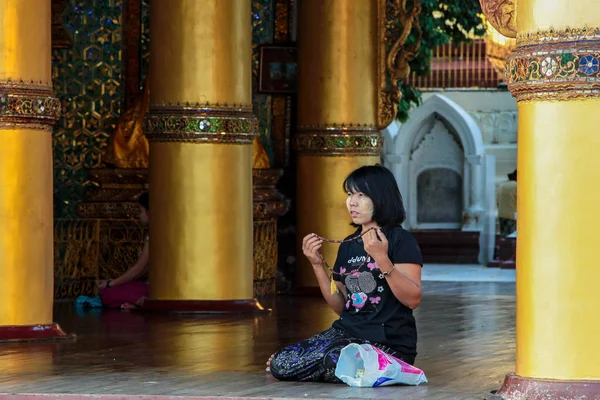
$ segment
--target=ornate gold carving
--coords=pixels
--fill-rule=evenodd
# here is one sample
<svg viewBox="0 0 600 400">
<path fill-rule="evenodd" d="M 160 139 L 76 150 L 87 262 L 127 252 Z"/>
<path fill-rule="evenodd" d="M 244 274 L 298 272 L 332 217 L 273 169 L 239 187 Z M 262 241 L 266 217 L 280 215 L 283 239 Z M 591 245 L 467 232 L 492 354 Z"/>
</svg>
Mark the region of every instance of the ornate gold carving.
<svg viewBox="0 0 600 400">
<path fill-rule="evenodd" d="M 65 220 L 57 219 L 54 226 L 54 258 L 55 298 L 72 298 L 81 295 L 95 295 L 95 280 L 99 278 L 109 278 L 118 276 L 124 272 L 137 261 L 142 249 L 146 235 L 146 231 L 137 221 L 93 220 Z"/>
<path fill-rule="evenodd" d="M 253 239 L 254 245 L 253 258 L 254 280 L 253 284 L 255 297 L 263 297 L 276 295 L 277 264 L 278 254 L 277 225 L 277 221 L 254 221 Z"/>
<path fill-rule="evenodd" d="M 418 20 L 421 9 L 420 0 L 412 0 L 412 5 L 407 8 L 407 0 L 378 0 L 378 81 L 379 85 L 378 100 L 378 118 L 377 125 L 378 129 L 384 129 L 393 121 L 397 113 L 397 106 L 402 96 L 399 85 L 399 81 L 407 77 L 410 73 L 409 62 L 417 55 L 420 45 L 421 31 Z M 415 32 L 416 36 L 411 45 L 405 45 L 411 32 Z"/>
<path fill-rule="evenodd" d="M 503 35 L 510 38 L 517 38 L 516 13 L 517 13 L 516 6 L 516 0 L 479 0 L 484 14 L 492 26 Z"/>
<path fill-rule="evenodd" d="M 290 4 L 289 0 L 276 0 L 274 5 L 275 11 L 275 26 L 274 39 L 276 43 L 284 43 L 289 41 L 290 31 Z"/>
<path fill-rule="evenodd" d="M 146 169 L 126 169 L 105 168 L 101 169 L 90 169 L 89 174 L 94 186 L 88 193 L 88 197 L 85 202 L 79 203 L 76 210 L 78 215 L 83 218 L 118 219 L 137 219 L 139 215 L 139 208 L 136 200 L 139 195 L 147 189 L 147 175 L 148 173 Z"/>
<path fill-rule="evenodd" d="M 344 128 L 333 127 L 328 129 L 306 129 L 300 130 L 294 137 L 294 145 L 297 152 L 301 155 L 334 156 L 346 156 L 350 155 L 359 156 L 375 156 L 380 155 L 383 148 L 383 137 L 380 132 L 372 128 Z"/>
<path fill-rule="evenodd" d="M 254 220 L 274 220 L 287 213 L 291 202 L 287 199 L 277 190 L 276 185 L 283 174 L 283 170 L 279 169 L 253 169 L 253 212 Z"/>
<path fill-rule="evenodd" d="M 67 220 L 55 220 L 55 297 L 60 298 L 71 298 L 80 295 L 92 295 L 95 289 L 94 280 L 100 278 L 108 278 L 120 275 L 136 262 L 142 248 L 145 235 L 144 229 L 137 221 L 123 218 L 136 218 L 139 212 L 135 199 L 140 192 L 146 188 L 147 171 L 128 169 L 96 169 L 90 171 L 93 180 L 100 185 L 99 189 L 92 191 L 90 201 L 80 205 L 79 210 L 80 215 L 91 219 Z M 276 185 L 284 171 L 279 169 L 253 170 L 254 238 L 254 284 L 255 296 L 275 295 L 275 284 L 277 273 L 277 219 L 289 210 L 290 202 L 277 190 Z M 129 213 L 123 211 L 130 207 Z"/>
<path fill-rule="evenodd" d="M 517 48 L 510 57 L 507 66 L 508 87 L 518 101 L 543 100 L 566 100 L 580 98 L 600 97 L 600 39 L 579 40 L 575 43 L 571 41 L 558 41 L 563 37 L 571 39 L 576 37 L 571 30 L 562 37 L 539 33 L 531 36 L 544 40 L 540 43 Z"/>
<path fill-rule="evenodd" d="M 552 28 L 548 30 L 523 33 L 519 33 L 517 36 L 517 47 L 521 47 L 533 45 L 562 42 L 585 41 L 600 40 L 600 28 L 594 27 L 584 27 L 582 28 L 568 28 L 560 30 Z"/>
<path fill-rule="evenodd" d="M 0 82 L 0 128 L 9 129 L 17 127 L 21 127 L 31 129 L 39 129 L 50 130 L 60 116 L 61 105 L 59 100 L 53 94 L 51 85 L 45 85 L 40 82 L 31 82 L 9 80 Z"/>
<path fill-rule="evenodd" d="M 253 169 L 253 178 L 254 254 L 254 296 L 259 297 L 276 294 L 276 286 L 278 255 L 277 219 L 289 211 L 290 202 L 277 190 L 276 185 L 284 171 L 280 169 L 263 169 L 259 170 Z"/>
<path fill-rule="evenodd" d="M 208 106 L 186 106 L 151 106 L 150 113 L 146 120 L 146 126 L 145 130 L 148 140 L 158 142 L 230 143 L 237 144 L 251 144 L 258 130 L 258 122 L 252 111 L 252 107 L 242 108 L 216 105 Z"/>
</svg>

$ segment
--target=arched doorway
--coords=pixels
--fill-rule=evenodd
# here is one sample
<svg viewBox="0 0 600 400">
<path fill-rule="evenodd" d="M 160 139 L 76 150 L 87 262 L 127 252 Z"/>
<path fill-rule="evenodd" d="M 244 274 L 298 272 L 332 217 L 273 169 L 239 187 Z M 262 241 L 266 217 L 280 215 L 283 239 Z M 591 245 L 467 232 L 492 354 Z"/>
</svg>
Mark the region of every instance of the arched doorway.
<svg viewBox="0 0 600 400">
<path fill-rule="evenodd" d="M 412 113 L 408 122 L 400 126 L 394 124 L 384 131 L 387 141 L 384 158 L 386 165 L 393 171 L 405 200 L 408 213 L 405 228 L 411 230 L 453 230 L 482 233 L 479 244 L 480 248 L 479 261 L 485 263 L 493 247 L 493 237 L 495 233 L 495 192 L 493 186 L 494 165 L 486 159 L 493 156 L 486 156 L 480 128 L 470 115 L 460 106 L 445 96 L 437 94 L 428 99 Z M 491 175 L 491 186 L 488 178 Z"/>
</svg>

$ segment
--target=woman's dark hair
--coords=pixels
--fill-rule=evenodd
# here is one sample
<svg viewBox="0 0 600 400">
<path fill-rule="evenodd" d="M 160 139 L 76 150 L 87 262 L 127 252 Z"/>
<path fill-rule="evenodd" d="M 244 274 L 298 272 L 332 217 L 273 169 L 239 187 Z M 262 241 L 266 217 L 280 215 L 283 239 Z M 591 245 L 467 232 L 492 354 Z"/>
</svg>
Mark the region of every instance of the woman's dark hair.
<svg viewBox="0 0 600 400">
<path fill-rule="evenodd" d="M 388 228 L 398 226 L 404 222 L 406 215 L 401 194 L 397 184 L 396 180 L 391 171 L 378 164 L 377 165 L 365 166 L 359 168 L 352 172 L 345 180 L 343 184 L 344 191 L 351 193 L 361 192 L 367 196 L 372 200 L 374 207 L 373 219 L 381 228 Z"/>
<path fill-rule="evenodd" d="M 511 173 L 510 173 L 507 175 L 509 180 L 512 181 L 517 181 L 517 170 L 516 170 Z"/>
<path fill-rule="evenodd" d="M 141 194 L 138 199 L 138 203 L 148 211 L 149 211 L 149 196 L 148 192 L 145 192 Z"/>
</svg>

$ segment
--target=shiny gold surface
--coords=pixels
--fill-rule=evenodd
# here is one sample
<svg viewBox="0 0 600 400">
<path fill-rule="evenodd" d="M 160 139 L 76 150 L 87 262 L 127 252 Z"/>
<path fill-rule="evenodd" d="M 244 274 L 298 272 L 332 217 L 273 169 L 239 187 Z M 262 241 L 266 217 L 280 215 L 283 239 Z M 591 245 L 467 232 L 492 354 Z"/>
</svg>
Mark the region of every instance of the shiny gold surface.
<svg viewBox="0 0 600 400">
<path fill-rule="evenodd" d="M 173 143 L 151 143 L 150 160 L 150 194 L 152 207 L 150 212 L 151 262 L 151 297 L 160 300 L 223 300 L 252 298 L 253 267 L 252 260 L 252 176 L 251 165 L 252 153 L 250 145 Z"/>
<path fill-rule="evenodd" d="M 236 0 L 153 0 L 150 19 L 152 36 L 151 67 L 150 83 L 152 104 L 161 103 L 186 103 L 251 104 L 251 2 Z"/>
<path fill-rule="evenodd" d="M 319 0 L 303 0 L 298 3 L 299 10 L 298 51 L 298 84 L 300 94 L 298 98 L 298 120 L 300 126 L 308 125 L 353 124 L 375 124 L 377 112 L 377 1 Z"/>
<path fill-rule="evenodd" d="M 586 26 L 591 27 L 597 27 L 600 22 L 600 10 L 597 6 L 597 3 L 592 0 L 564 0 L 549 2 L 542 0 L 517 0 L 517 26 L 519 34 L 541 30 L 547 30 L 551 28 L 558 29 L 563 29 L 569 27 L 573 28 L 577 27 L 581 28 Z"/>
<path fill-rule="evenodd" d="M 517 374 L 522 376 L 557 379 L 600 379 L 600 343 L 597 337 L 600 326 L 598 315 L 600 271 L 597 267 L 598 259 L 597 227 L 600 223 L 600 191 L 594 183 L 600 181 L 600 158 L 596 155 L 600 144 L 600 136 L 592 134 L 600 123 L 600 100 L 589 100 L 554 103 L 542 102 L 519 103 L 518 201 L 517 276 Z"/>
<path fill-rule="evenodd" d="M 22 80 L 39 84 L 51 85 L 51 34 L 50 30 L 51 14 L 51 0 L 6 0 L 0 2 L 0 80 Z"/>
<path fill-rule="evenodd" d="M 50 129 L 47 124 L 42 126 L 34 119 L 21 121 L 15 130 L 14 122 L 7 120 L 0 123 L 0 325 L 19 325 L 48 324 L 52 322 L 53 272 L 52 266 L 53 252 L 53 240 L 52 221 L 53 211 L 52 142 Z M 24 86 L 50 87 L 50 60 L 51 44 L 50 29 L 51 17 L 49 0 L 0 1 L 0 81 L 27 81 Z M 6 93 L 11 93 L 11 85 L 5 85 Z"/>
<path fill-rule="evenodd" d="M 370 154 L 380 146 L 363 140 L 362 130 L 372 136 L 377 123 L 378 93 L 378 1 L 304 0 L 299 2 L 298 63 L 299 67 L 298 126 L 304 140 L 298 139 L 295 144 L 297 149 L 297 227 L 298 249 L 297 287 L 313 287 L 317 285 L 312 268 L 302 253 L 301 246 L 302 237 L 310 233 L 317 233 L 327 238 L 342 239 L 352 232 L 345 204 L 346 196 L 342 189 L 342 183 L 349 173 L 360 166 L 380 162 L 379 156 Z M 322 252 L 329 263 L 334 263 L 337 252 L 337 245 L 325 245 Z M 346 140 L 343 135 L 336 137 L 342 127 L 349 129 L 358 128 L 362 133 L 351 132 L 360 140 Z M 324 139 L 327 132 L 334 134 L 331 139 Z"/>
<path fill-rule="evenodd" d="M 346 206 L 346 194 L 343 190 L 343 182 L 349 173 L 360 166 L 374 164 L 380 161 L 379 157 L 344 156 L 334 157 L 310 156 L 299 156 L 298 161 L 297 206 L 297 227 L 298 249 L 297 286 L 302 287 L 318 286 L 312 267 L 302 253 L 301 248 L 301 242 L 303 237 L 310 233 L 315 233 L 330 239 L 343 239 L 354 231 Z M 338 244 L 325 244 L 322 253 L 328 263 L 333 265 L 337 255 Z"/>
<path fill-rule="evenodd" d="M 597 156 L 600 138 L 589 132 L 595 132 L 600 121 L 597 111 L 600 100 L 588 98 L 576 92 L 580 89 L 588 89 L 584 81 L 579 87 L 570 80 L 581 66 L 575 64 L 577 54 L 593 53 L 595 44 L 594 37 L 578 36 L 573 44 L 560 43 L 571 41 L 577 32 L 594 34 L 600 24 L 600 9 L 590 0 L 544 2 L 540 0 L 518 0 L 517 5 L 517 55 L 531 52 L 530 57 L 523 57 L 513 62 L 511 57 L 510 79 L 526 81 L 524 85 L 509 85 L 514 96 L 519 96 L 518 189 L 517 284 L 517 335 L 516 374 L 523 377 L 575 381 L 600 379 L 600 345 L 595 334 L 600 328 L 597 316 L 597 305 L 600 301 L 600 293 L 597 289 L 600 272 L 597 267 L 596 227 L 600 221 L 600 192 L 593 183 L 600 179 L 600 160 Z M 538 382 L 540 393 L 545 389 L 545 382 Z M 521 93 L 524 88 L 529 91 L 525 99 Z M 582 397 L 572 389 L 571 397 Z M 542 54 L 548 59 L 535 59 Z M 573 76 L 563 76 L 567 71 Z"/>
<path fill-rule="evenodd" d="M 51 134 L 49 130 L 3 129 L 0 133 L 0 325 L 20 325 L 47 324 L 52 322 L 53 274 L 52 264 L 53 254 L 53 230 L 52 223 L 53 207 Z"/>
<path fill-rule="evenodd" d="M 149 184 L 151 201 L 150 221 L 151 297 L 158 300 L 218 300 L 249 299 L 253 298 L 252 151 L 252 130 L 241 126 L 255 127 L 255 121 L 242 120 L 246 115 L 242 109 L 238 115 L 234 112 L 228 117 L 239 131 L 232 132 L 225 127 L 217 132 L 214 124 L 221 124 L 222 120 L 206 115 L 204 123 L 199 113 L 189 114 L 197 120 L 200 131 L 214 136 L 214 141 L 193 142 L 151 140 Z M 151 115 L 157 115 L 160 132 L 178 132 L 171 129 L 173 118 L 158 118 L 161 114 L 169 115 L 169 108 L 208 103 L 218 108 L 251 104 L 251 44 L 250 3 L 236 0 L 158 0 L 151 3 L 152 42 L 150 84 L 151 88 Z M 232 144 L 224 143 L 229 133 L 238 133 L 249 139 Z M 198 130 L 186 124 L 182 132 L 191 138 Z M 221 131 L 226 133 L 223 138 L 216 138 Z"/>
<path fill-rule="evenodd" d="M 147 79 L 142 95 L 133 103 L 132 107 L 125 111 L 120 117 L 116 127 L 110 138 L 109 143 L 102 156 L 102 161 L 118 168 L 148 168 L 149 146 L 148 141 L 144 135 L 144 119 L 148 111 L 150 99 L 150 89 Z"/>
</svg>

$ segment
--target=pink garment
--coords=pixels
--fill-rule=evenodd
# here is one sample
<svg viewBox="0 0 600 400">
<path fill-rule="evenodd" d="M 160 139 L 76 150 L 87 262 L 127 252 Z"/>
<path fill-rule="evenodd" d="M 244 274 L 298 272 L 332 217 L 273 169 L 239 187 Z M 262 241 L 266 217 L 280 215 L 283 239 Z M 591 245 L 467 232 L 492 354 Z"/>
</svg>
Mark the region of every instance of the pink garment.
<svg viewBox="0 0 600 400">
<path fill-rule="evenodd" d="M 110 308 L 120 308 L 122 304 L 128 302 L 134 304 L 142 297 L 148 297 L 149 293 L 148 283 L 141 281 L 134 281 L 119 286 L 102 289 L 100 295 L 103 305 Z"/>
</svg>

